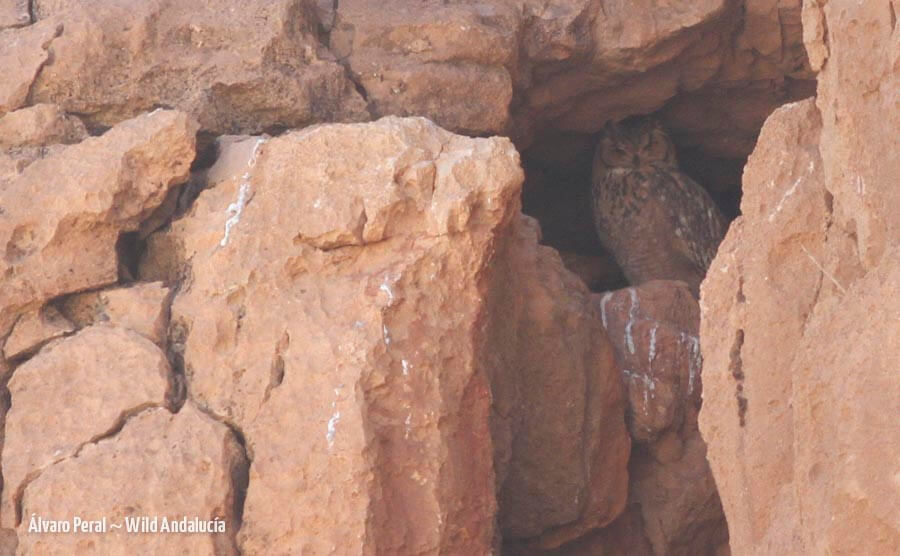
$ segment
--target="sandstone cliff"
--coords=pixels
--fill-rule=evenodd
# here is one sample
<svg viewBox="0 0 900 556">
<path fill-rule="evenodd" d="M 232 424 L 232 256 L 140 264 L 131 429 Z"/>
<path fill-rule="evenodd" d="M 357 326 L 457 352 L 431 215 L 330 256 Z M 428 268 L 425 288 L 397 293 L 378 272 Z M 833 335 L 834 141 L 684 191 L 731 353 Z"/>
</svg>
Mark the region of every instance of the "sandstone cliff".
<svg viewBox="0 0 900 556">
<path fill-rule="evenodd" d="M 893 0 L 638 0 L 342 1 L 0 0 L 0 554 L 450 554 L 593 555 L 898 553 L 900 498 L 897 488 L 900 327 L 900 191 L 896 186 L 900 39 Z M 704 186 L 733 220 L 697 301 L 680 281 L 628 285 L 593 231 L 589 189 L 593 136 L 607 121 L 653 113 L 674 137 L 683 169 Z M 203 531 L 186 535 L 126 528 L 153 518 L 202 522 Z M 78 518 L 103 527 L 55 534 Z"/>
</svg>

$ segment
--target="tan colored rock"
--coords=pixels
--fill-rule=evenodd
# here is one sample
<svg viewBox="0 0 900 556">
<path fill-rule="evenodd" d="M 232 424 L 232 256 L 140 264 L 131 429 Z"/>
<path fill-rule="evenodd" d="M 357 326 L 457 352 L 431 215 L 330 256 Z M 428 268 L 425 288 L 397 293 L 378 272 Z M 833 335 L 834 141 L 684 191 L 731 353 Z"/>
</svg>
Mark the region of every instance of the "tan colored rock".
<svg viewBox="0 0 900 556">
<path fill-rule="evenodd" d="M 30 311 L 21 316 L 15 325 L 11 333 L 6 339 L 3 348 L 3 355 L 8 360 L 23 356 L 37 349 L 46 342 L 66 334 L 74 330 L 72 324 L 53 306 L 47 305 L 39 309 Z"/>
<path fill-rule="evenodd" d="M 48 20 L 22 29 L 8 29 L 0 31 L 0 67 L 4 68 L 4 77 L 0 82 L 0 115 L 17 109 L 25 105 L 32 84 L 49 57 L 48 47 L 62 32 L 62 25 L 57 21 Z"/>
<path fill-rule="evenodd" d="M 800 0 L 747 0 L 740 2 L 679 0 L 662 6 L 648 0 L 607 3 L 583 20 L 593 22 L 586 32 L 574 25 L 568 29 L 577 36 L 587 35 L 588 50 L 552 64 L 539 65 L 514 112 L 515 136 L 528 138 L 543 127 L 591 133 L 600 129 L 605 121 L 639 113 L 655 112 L 665 105 L 664 120 L 682 143 L 697 146 L 717 156 L 745 157 L 752 148 L 758 128 L 769 113 L 785 101 L 812 95 L 812 74 L 807 64 L 799 24 Z M 699 112 L 706 116 L 698 119 L 687 116 Z"/>
<path fill-rule="evenodd" d="M 0 286 L 0 336 L 4 335 L 20 312 L 61 294 L 110 284 L 117 280 L 116 240 L 121 232 L 136 230 L 139 224 L 162 200 L 170 186 L 185 179 L 193 157 L 196 126 L 186 114 L 172 111 L 160 111 L 124 122 L 100 137 L 89 139 L 30 165 L 0 192 L 0 244 L 6 248 L 0 267 L 5 277 Z"/>
<path fill-rule="evenodd" d="M 499 486 L 499 521 L 505 543 L 554 548 L 610 522 L 622 512 L 627 494 L 627 470 L 630 442 L 623 422 L 624 410 L 619 368 L 602 325 L 600 311 L 591 303 L 587 287 L 565 269 L 556 251 L 539 245 L 537 222 L 524 216 L 498 249 L 488 313 L 490 319 L 482 359 L 488 363 L 491 372 L 494 409 L 492 427 Z"/>
<path fill-rule="evenodd" d="M 89 136 L 82 122 L 76 117 L 65 114 L 57 105 L 43 104 L 38 104 L 33 106 L 10 112 L 0 118 L 0 147 L 43 146 L 60 143 L 69 144 L 78 142 Z"/>
<path fill-rule="evenodd" d="M 25 516 L 34 514 L 49 519 L 71 519 L 74 515 L 87 519 L 107 518 L 107 531 L 103 533 L 40 534 L 28 532 L 27 517 L 18 527 L 20 553 L 61 554 L 92 552 L 107 554 L 238 554 L 233 538 L 238 524 L 237 503 L 246 479 L 246 457 L 234 434 L 224 425 L 203 414 L 187 403 L 175 416 L 163 408 L 147 409 L 130 418 L 117 434 L 85 445 L 76 458 L 68 458 L 49 467 L 25 489 L 22 503 Z M 160 529 L 164 518 L 170 521 L 196 518 L 216 527 L 219 522 L 223 532 L 186 534 L 170 533 L 128 534 L 126 520 L 144 517 L 157 518 Z M 121 529 L 112 528 L 113 524 L 122 525 Z"/>
<path fill-rule="evenodd" d="M 411 4 L 402 0 L 383 2 L 376 11 L 367 0 L 346 0 L 340 3 L 335 27 L 331 35 L 331 46 L 341 59 L 345 59 L 354 78 L 367 93 L 370 110 L 375 117 L 387 115 L 423 115 L 450 130 L 471 134 L 497 133 L 505 129 L 509 122 L 509 109 L 513 93 L 513 83 L 510 71 L 516 62 L 519 11 L 503 2 L 477 4 L 453 4 L 434 2 Z"/>
<path fill-rule="evenodd" d="M 32 21 L 31 15 L 29 9 L 30 0 L 0 0 L 0 30 L 12 27 L 19 27 L 29 25 Z"/>
<path fill-rule="evenodd" d="M 622 530 L 622 523 L 612 524 L 606 536 L 646 539 L 652 554 L 702 554 L 727 541 L 728 530 L 712 474 L 706 459 L 706 447 L 697 429 L 697 415 L 700 408 L 702 362 L 698 334 L 700 308 L 686 283 L 672 281 L 653 281 L 637 286 L 593 296 L 593 303 L 598 307 L 622 370 L 628 403 L 627 420 L 632 438 L 640 447 L 633 452 L 630 463 L 629 506 L 641 516 L 637 526 Z"/>
<path fill-rule="evenodd" d="M 604 326 L 612 341 L 627 393 L 629 431 L 636 442 L 653 442 L 670 429 L 679 430 L 684 422 L 686 405 L 699 406 L 701 391 L 701 361 L 698 335 L 699 319 L 699 307 L 685 283 L 659 280 L 597 296 L 593 300 L 601 313 Z"/>
<path fill-rule="evenodd" d="M 253 462 L 239 540 L 243 552 L 361 552 L 414 553 L 431 550 L 469 554 L 489 553 L 494 541 L 495 489 L 489 422 L 490 388 L 476 350 L 487 284 L 483 279 L 498 232 L 515 217 L 522 176 L 514 147 L 505 139 L 470 139 L 452 135 L 424 119 L 385 118 L 373 124 L 320 126 L 224 149 L 217 164 L 235 170 L 208 172 L 219 178 L 200 194 L 189 214 L 173 223 L 171 229 L 151 236 L 140 275 L 158 278 L 179 267 L 186 279 L 172 306 L 174 351 L 183 353 L 188 390 L 194 401 L 242 430 Z"/>
<path fill-rule="evenodd" d="M 251 132 L 304 126 L 319 121 L 353 121 L 368 117 L 364 102 L 332 55 L 317 43 L 316 13 L 310 3 L 286 0 L 247 4 L 236 0 L 217 0 L 199 3 L 164 0 L 133 2 L 129 0 L 66 1 L 39 7 L 40 15 L 51 14 L 45 21 L 65 21 L 65 30 L 53 44 L 54 58 L 34 82 L 31 94 L 34 101 L 60 104 L 66 111 L 80 113 L 88 124 L 110 126 L 158 106 L 171 107 L 190 113 L 205 131 L 217 133 Z"/>
<path fill-rule="evenodd" d="M 0 528 L 0 555 L 5 556 L 15 556 L 18 544 L 18 540 L 14 529 L 6 528 Z"/>
<path fill-rule="evenodd" d="M 147 407 L 164 405 L 170 379 L 169 367 L 165 356 L 158 347 L 136 333 L 115 327 L 95 326 L 86 329 L 71 337 L 52 343 L 15 370 L 8 384 L 13 407 L 6 416 L 6 434 L 2 458 L 4 482 L 2 519 L 4 526 L 16 526 L 21 518 L 16 512 L 23 488 L 49 466 L 78 453 L 86 443 L 93 442 L 116 431 L 129 416 Z M 51 409 L 47 407 L 48 400 L 58 401 Z"/>
<path fill-rule="evenodd" d="M 79 329 L 97 323 L 108 323 L 134 331 L 146 337 L 163 348 L 165 344 L 172 290 L 157 282 L 151 283 L 140 283 L 127 287 L 109 289 L 73 295 L 64 300 L 60 305 L 62 311 Z"/>
<path fill-rule="evenodd" d="M 888 9 L 877 10 L 874 3 L 837 2 L 804 4 L 804 20 L 827 25 L 827 63 L 819 77 L 819 99 L 783 107 L 768 120 L 744 174 L 743 216 L 732 225 L 703 287 L 704 404 L 700 423 L 729 523 L 732 551 L 742 554 L 797 553 L 846 553 L 891 554 L 900 550 L 896 459 L 900 438 L 895 421 L 900 402 L 894 354 L 899 351 L 900 250 L 894 215 L 900 208 L 895 178 L 899 169 L 892 138 L 900 117 L 890 108 L 898 77 L 883 55 L 895 41 Z M 813 31 L 811 49 L 824 56 Z"/>
</svg>

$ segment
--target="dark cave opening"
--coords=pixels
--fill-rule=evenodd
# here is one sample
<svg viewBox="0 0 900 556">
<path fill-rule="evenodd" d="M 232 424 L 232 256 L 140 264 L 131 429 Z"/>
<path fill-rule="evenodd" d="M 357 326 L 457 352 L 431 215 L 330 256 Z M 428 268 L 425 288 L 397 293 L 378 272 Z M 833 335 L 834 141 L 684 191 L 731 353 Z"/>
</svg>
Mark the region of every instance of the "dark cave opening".
<svg viewBox="0 0 900 556">
<path fill-rule="evenodd" d="M 602 246 L 595 230 L 592 213 L 591 189 L 593 156 L 597 141 L 597 134 L 556 131 L 549 131 L 537 137 L 533 143 L 522 151 L 522 163 L 526 176 L 522 196 L 523 212 L 540 222 L 542 233 L 541 243 L 556 249 L 569 269 L 581 277 L 591 291 L 598 292 L 618 289 L 629 285 L 612 256 Z M 680 168 L 707 191 L 730 223 L 740 212 L 742 172 L 748 158 L 728 158 L 716 156 L 672 133 Z"/>
</svg>

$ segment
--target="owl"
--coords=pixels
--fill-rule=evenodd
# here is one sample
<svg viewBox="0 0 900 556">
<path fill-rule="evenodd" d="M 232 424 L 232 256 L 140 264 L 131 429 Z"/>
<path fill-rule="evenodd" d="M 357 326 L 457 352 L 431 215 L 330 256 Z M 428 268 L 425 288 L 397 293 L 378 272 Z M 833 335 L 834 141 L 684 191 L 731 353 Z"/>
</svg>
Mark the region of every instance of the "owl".
<svg viewBox="0 0 900 556">
<path fill-rule="evenodd" d="M 724 217 L 707 192 L 679 169 L 672 141 L 657 121 L 642 116 L 605 126 L 594 154 L 592 181 L 592 197 L 594 221 L 601 243 L 613 256 L 632 285 L 655 279 L 681 280 L 687 282 L 695 296 L 699 296 L 699 287 L 726 229 Z"/>
</svg>

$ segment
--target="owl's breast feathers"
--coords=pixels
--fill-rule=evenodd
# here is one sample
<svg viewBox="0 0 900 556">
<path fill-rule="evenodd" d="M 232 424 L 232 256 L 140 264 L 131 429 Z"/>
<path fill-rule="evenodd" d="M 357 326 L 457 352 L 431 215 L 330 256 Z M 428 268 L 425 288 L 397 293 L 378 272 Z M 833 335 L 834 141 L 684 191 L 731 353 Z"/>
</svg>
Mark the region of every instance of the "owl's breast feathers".
<svg viewBox="0 0 900 556">
<path fill-rule="evenodd" d="M 667 166 L 642 168 L 613 168 L 595 176 L 593 186 L 595 219 L 602 241 L 620 244 L 623 235 L 645 234 L 648 242 L 658 245 L 669 244 L 671 248 L 679 252 L 699 270 L 705 273 L 725 232 L 724 219 L 708 193 L 688 176 L 676 168 Z M 639 239 L 632 236 L 630 244 Z"/>
</svg>

